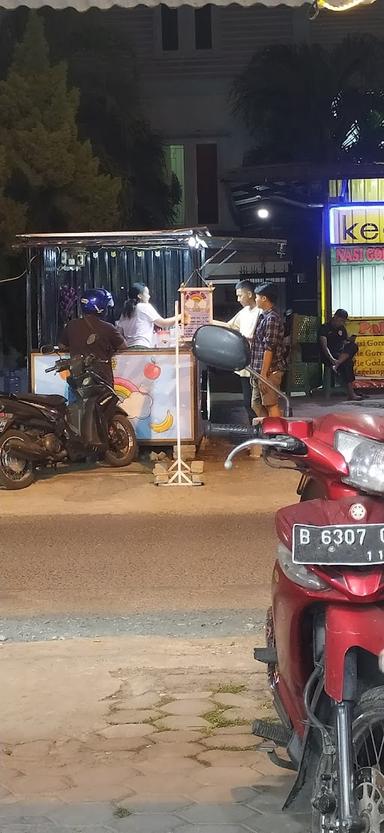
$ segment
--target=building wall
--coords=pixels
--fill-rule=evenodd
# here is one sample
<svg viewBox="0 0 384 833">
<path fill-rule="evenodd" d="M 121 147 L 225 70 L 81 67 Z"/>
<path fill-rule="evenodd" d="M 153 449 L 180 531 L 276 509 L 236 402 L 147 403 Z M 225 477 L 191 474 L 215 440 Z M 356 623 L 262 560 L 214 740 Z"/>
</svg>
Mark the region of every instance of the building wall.
<svg viewBox="0 0 384 833">
<path fill-rule="evenodd" d="M 220 179 L 224 172 L 242 165 L 244 155 L 253 144 L 241 122 L 232 112 L 230 93 L 234 78 L 247 64 L 255 51 L 271 43 L 319 42 L 323 45 L 334 45 L 346 35 L 364 32 L 377 35 L 384 33 L 384 0 L 377 0 L 373 5 L 342 14 L 323 12 L 312 22 L 309 17 L 310 9 L 309 4 L 294 10 L 283 5 L 272 9 L 259 4 L 246 9 L 235 4 L 225 7 L 211 6 L 212 49 L 195 49 L 195 10 L 187 5 L 178 10 L 178 29 L 179 41 L 177 50 L 165 51 L 162 46 L 162 29 L 161 8 L 150 9 L 140 6 L 131 11 L 115 8 L 109 14 L 114 15 L 119 26 L 124 27 L 137 56 L 141 90 L 145 111 L 153 127 L 162 133 L 167 144 L 184 148 L 183 159 L 179 157 L 178 170 L 184 168 L 184 202 L 176 224 L 194 225 L 199 221 L 197 177 L 196 144 L 217 144 L 218 217 L 216 223 L 208 222 L 211 227 L 229 231 L 235 226 Z"/>
<path fill-rule="evenodd" d="M 381 264 L 370 265 L 365 263 L 360 266 L 355 264 L 343 265 L 332 265 L 332 309 L 347 309 L 351 317 L 374 317 L 383 315 L 383 269 Z"/>
</svg>

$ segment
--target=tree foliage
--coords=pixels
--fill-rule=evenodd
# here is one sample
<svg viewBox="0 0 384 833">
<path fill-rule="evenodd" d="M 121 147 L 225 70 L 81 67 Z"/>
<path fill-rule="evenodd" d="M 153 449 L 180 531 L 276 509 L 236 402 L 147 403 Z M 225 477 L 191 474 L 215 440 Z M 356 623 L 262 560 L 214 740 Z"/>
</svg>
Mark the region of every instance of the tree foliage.
<svg viewBox="0 0 384 833">
<path fill-rule="evenodd" d="M 4 148 L 0 147 L 0 242 L 9 250 L 16 234 L 24 232 L 26 225 L 26 219 L 27 207 L 24 205 L 10 198 L 5 195 L 5 188 L 7 181 L 7 168 Z"/>
<path fill-rule="evenodd" d="M 244 71 L 236 80 L 233 91 L 234 110 L 242 117 L 256 142 L 251 161 L 262 163 L 285 162 L 329 162 L 343 159 L 353 161 L 379 161 L 384 159 L 384 42 L 369 36 L 345 38 L 331 50 L 317 45 L 272 45 L 256 53 Z"/>
<path fill-rule="evenodd" d="M 166 167 L 162 137 L 152 130 L 142 112 L 140 84 L 135 55 L 124 27 L 119 27 L 120 18 L 116 12 L 106 13 L 93 9 L 81 15 L 69 9 L 57 13 L 49 9 L 44 11 L 48 36 L 52 52 L 58 60 L 65 60 L 68 64 L 70 81 L 80 90 L 79 125 L 82 135 L 89 136 L 105 170 L 111 171 L 122 179 L 122 219 L 124 227 L 149 228 L 161 228 L 173 222 L 175 208 L 181 197 L 177 179 L 170 178 Z"/>
<path fill-rule="evenodd" d="M 121 185 L 119 179 L 101 172 L 99 161 L 94 155 L 90 142 L 79 138 L 76 118 L 79 104 L 79 92 L 75 89 L 68 89 L 66 63 L 51 65 L 42 18 L 32 12 L 28 18 L 23 40 L 17 44 L 7 78 L 0 82 L 0 149 L 3 156 L 3 198 L 11 200 L 16 210 L 24 212 L 26 229 L 35 231 L 112 229 L 118 224 L 119 214 L 118 202 Z"/>
</svg>

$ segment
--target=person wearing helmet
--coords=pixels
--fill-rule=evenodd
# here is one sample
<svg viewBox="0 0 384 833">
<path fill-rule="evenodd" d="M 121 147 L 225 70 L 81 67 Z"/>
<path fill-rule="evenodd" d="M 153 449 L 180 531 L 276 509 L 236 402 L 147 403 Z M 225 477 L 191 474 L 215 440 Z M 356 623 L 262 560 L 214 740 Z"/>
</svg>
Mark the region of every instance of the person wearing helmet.
<svg viewBox="0 0 384 833">
<path fill-rule="evenodd" d="M 109 309 L 115 305 L 111 293 L 104 289 L 97 288 L 84 291 L 80 299 L 80 303 L 82 311 L 82 318 L 71 320 L 66 326 L 60 339 L 60 347 L 68 351 L 71 357 L 92 355 L 101 362 L 97 366 L 97 371 L 108 384 L 113 385 L 112 357 L 116 352 L 127 349 L 127 345 L 123 337 L 113 325 L 103 320 L 103 317 Z"/>
</svg>

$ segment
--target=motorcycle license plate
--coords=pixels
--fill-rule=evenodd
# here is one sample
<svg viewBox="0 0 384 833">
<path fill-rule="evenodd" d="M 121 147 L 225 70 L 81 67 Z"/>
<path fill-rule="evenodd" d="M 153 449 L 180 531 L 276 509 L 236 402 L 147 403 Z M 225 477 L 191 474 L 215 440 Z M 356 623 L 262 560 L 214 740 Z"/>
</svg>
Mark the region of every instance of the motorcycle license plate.
<svg viewBox="0 0 384 833">
<path fill-rule="evenodd" d="M 384 525 L 378 524 L 342 525 L 318 526 L 295 524 L 293 528 L 293 541 L 292 558 L 294 563 L 303 564 L 366 566 L 377 564 L 384 564 Z"/>
</svg>

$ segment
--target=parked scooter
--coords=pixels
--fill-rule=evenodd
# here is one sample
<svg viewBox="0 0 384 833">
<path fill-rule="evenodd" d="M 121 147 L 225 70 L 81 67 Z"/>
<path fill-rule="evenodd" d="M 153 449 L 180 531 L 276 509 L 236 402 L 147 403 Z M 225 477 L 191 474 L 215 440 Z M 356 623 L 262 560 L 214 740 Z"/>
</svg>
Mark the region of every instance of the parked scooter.
<svg viewBox="0 0 384 833">
<path fill-rule="evenodd" d="M 263 446 L 265 458 L 307 460 L 308 468 L 314 460 L 318 471 L 323 474 L 328 498 L 332 496 L 332 483 L 339 488 L 338 500 L 319 498 L 284 508 L 276 514 L 278 550 L 272 581 L 272 606 L 267 615 L 267 647 L 255 649 L 255 659 L 266 664 L 280 724 L 256 720 L 252 731 L 269 742 L 269 755 L 276 764 L 297 771 L 297 778 L 284 807 L 297 812 L 312 811 L 312 833 L 384 833 L 384 687 L 378 664 L 384 642 L 384 422 L 384 416 L 347 418 L 333 414 L 324 429 L 324 421 L 266 420 L 257 438 L 242 443 L 229 454 L 225 465 L 229 469 L 236 454 L 255 444 Z M 233 332 L 223 338 L 216 327 L 203 327 L 196 333 L 192 350 L 204 363 L 238 371 L 249 365 L 249 346 L 245 339 Z M 216 432 L 239 437 L 239 429 L 222 426 Z M 285 759 L 278 752 L 279 746 L 287 750 Z"/>
<path fill-rule="evenodd" d="M 36 469 L 45 466 L 55 467 L 59 462 L 84 462 L 89 456 L 104 460 L 111 466 L 120 467 L 128 465 L 135 458 L 137 451 L 137 442 L 134 430 L 124 411 L 119 406 L 119 398 L 113 389 L 99 374 L 95 368 L 101 361 L 91 356 L 72 359 L 59 359 L 45 372 L 68 373 L 67 383 L 72 393 L 73 404 L 68 404 L 63 396 L 26 394 L 17 396 L 0 394 L 0 485 L 13 490 L 26 488 L 34 482 Z"/>
<path fill-rule="evenodd" d="M 263 451 L 265 462 L 272 465 L 295 467 L 302 475 L 297 491 L 303 501 L 322 497 L 334 500 L 361 493 L 384 494 L 384 414 L 376 408 L 370 408 L 368 403 L 364 412 L 358 407 L 353 413 L 347 410 L 327 414 L 316 419 L 293 419 L 288 397 L 282 392 L 278 391 L 284 404 L 284 417 L 278 418 L 265 417 L 256 429 L 242 426 L 206 424 L 206 434 L 241 439 L 258 439 Z M 250 354 L 240 336 L 229 329 L 207 326 L 199 329 L 193 344 L 193 350 L 200 361 L 229 371 L 243 363 L 249 364 Z M 262 381 L 273 389 L 273 385 Z M 255 376 L 251 368 L 246 368 Z"/>
</svg>

